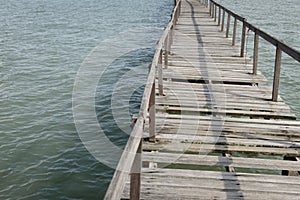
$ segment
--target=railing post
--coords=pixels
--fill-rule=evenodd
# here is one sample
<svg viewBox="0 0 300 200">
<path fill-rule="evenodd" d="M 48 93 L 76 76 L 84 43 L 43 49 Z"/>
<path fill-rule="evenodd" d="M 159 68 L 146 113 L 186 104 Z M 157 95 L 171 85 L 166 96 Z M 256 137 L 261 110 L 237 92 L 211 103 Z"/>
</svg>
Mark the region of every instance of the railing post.
<svg viewBox="0 0 300 200">
<path fill-rule="evenodd" d="M 169 48 L 168 50 L 169 44 L 168 45 L 169 41 L 169 34 L 168 34 L 165 39 L 164 44 L 165 49 L 164 54 L 164 63 L 166 70 L 168 67 L 168 60 Z"/>
<path fill-rule="evenodd" d="M 178 15 L 177 22 L 179 17 L 180 16 L 181 10 L 181 2 L 183 1 L 180 1 L 179 4 L 178 9 L 179 9 L 178 11 Z"/>
<path fill-rule="evenodd" d="M 152 87 L 149 103 L 149 141 L 154 142 L 155 140 L 155 128 L 156 130 L 155 123 L 155 82 L 154 80 Z"/>
<path fill-rule="evenodd" d="M 258 50 L 259 40 L 259 36 L 257 32 L 255 30 L 254 44 L 253 59 L 253 75 L 257 75 L 257 71 L 258 59 Z"/>
<path fill-rule="evenodd" d="M 219 7 L 218 21 L 218 26 L 220 26 L 221 22 L 221 7 Z"/>
<path fill-rule="evenodd" d="M 217 19 L 217 7 L 215 3 L 214 5 L 214 18 L 215 16 L 214 20 L 216 23 Z"/>
<path fill-rule="evenodd" d="M 237 23 L 237 19 L 235 16 L 234 21 L 233 33 L 232 40 L 232 46 L 235 46 L 236 39 L 236 35 Z"/>
<path fill-rule="evenodd" d="M 241 48 L 240 57 L 244 57 L 245 44 L 246 30 L 245 19 L 243 19 L 243 26 L 242 31 L 241 44 Z"/>
<path fill-rule="evenodd" d="M 227 25 L 226 34 L 226 38 L 230 37 L 229 36 L 230 24 L 230 15 L 228 12 Z"/>
<path fill-rule="evenodd" d="M 214 3 L 211 3 L 212 7 L 212 17 L 213 19 L 215 17 L 214 12 L 215 14 L 214 9 L 215 11 Z"/>
<path fill-rule="evenodd" d="M 173 42 L 173 38 L 174 34 L 173 27 L 175 25 L 173 25 L 170 27 L 169 34 L 168 48 L 168 52 L 170 55 L 171 51 L 171 46 Z"/>
<path fill-rule="evenodd" d="M 131 171 L 130 178 L 130 199 L 133 200 L 138 200 L 140 199 L 141 181 L 141 173 L 142 161 L 141 157 L 142 151 L 142 140 L 144 139 L 141 139 L 135 158 Z"/>
<path fill-rule="evenodd" d="M 223 9 L 222 23 L 221 28 L 221 32 L 225 31 L 224 30 L 225 16 L 225 10 Z"/>
<path fill-rule="evenodd" d="M 281 60 L 282 51 L 281 50 L 278 46 L 277 44 L 276 51 L 275 66 L 274 73 L 273 86 L 272 97 L 272 101 L 277 102 L 278 100 L 278 94 L 280 78 L 280 74 Z"/>
<path fill-rule="evenodd" d="M 159 95 L 162 96 L 163 94 L 163 81 L 162 66 L 162 50 L 160 50 L 158 62 L 158 81 Z"/>
</svg>

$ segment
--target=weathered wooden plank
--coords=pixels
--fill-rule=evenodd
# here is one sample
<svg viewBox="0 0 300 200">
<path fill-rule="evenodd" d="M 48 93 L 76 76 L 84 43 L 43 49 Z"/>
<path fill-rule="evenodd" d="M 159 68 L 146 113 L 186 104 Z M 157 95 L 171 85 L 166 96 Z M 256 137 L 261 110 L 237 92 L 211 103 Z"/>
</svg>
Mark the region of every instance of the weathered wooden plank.
<svg viewBox="0 0 300 200">
<path fill-rule="evenodd" d="M 178 164 L 194 165 L 209 166 L 221 166 L 225 167 L 230 165 L 230 166 L 243 168 L 256 169 L 281 170 L 292 170 L 296 171 L 300 170 L 300 163 L 295 161 L 264 159 L 247 158 L 239 157 L 231 157 L 215 156 L 203 155 L 181 154 L 168 153 L 148 152 L 144 152 L 143 157 L 143 161 L 149 161 L 157 163 Z"/>
<path fill-rule="evenodd" d="M 294 128 L 289 126 L 271 125 L 273 126 L 267 125 L 256 124 L 230 123 L 225 121 L 219 124 L 212 122 L 194 121 L 194 123 L 187 123 L 184 119 L 180 120 L 158 119 L 157 122 L 157 133 L 174 134 L 199 135 L 207 136 L 210 133 L 207 131 L 220 131 L 220 136 L 224 136 L 236 138 L 258 139 L 260 138 L 264 140 L 271 139 L 277 140 L 292 141 L 299 141 L 300 136 L 300 132 L 299 128 Z"/>
<path fill-rule="evenodd" d="M 248 182 L 253 182 L 258 184 L 261 183 L 272 183 L 298 185 L 300 186 L 300 177 L 289 177 L 278 175 L 265 174 L 245 173 L 238 172 L 234 173 L 225 172 L 217 171 L 195 170 L 183 169 L 156 168 L 157 169 L 142 168 L 143 177 L 147 176 L 148 177 L 169 177 L 191 179 L 208 180 L 206 179 L 215 180 L 231 181 Z"/>
<path fill-rule="evenodd" d="M 171 106 L 157 106 L 157 110 L 160 111 L 164 111 L 168 113 L 178 112 L 189 113 L 196 115 L 202 113 L 210 114 L 227 115 L 249 116 L 254 117 L 267 117 L 277 119 L 296 119 L 295 115 L 290 113 L 272 112 L 266 112 L 239 110 L 231 110 L 227 109 L 225 110 L 217 108 L 211 108 L 213 109 L 207 108 L 208 109 L 202 108 L 181 107 Z"/>
<path fill-rule="evenodd" d="M 197 107 L 201 108 L 210 107 L 214 107 L 224 109 L 233 109 L 254 110 L 262 110 L 272 112 L 279 112 L 277 111 L 286 112 L 290 112 L 290 108 L 285 105 L 281 105 L 275 106 L 267 104 L 265 105 L 252 103 L 248 103 L 246 102 L 242 104 L 240 104 L 236 101 L 230 102 L 227 101 L 219 102 L 219 105 L 216 105 L 216 104 L 212 102 L 208 102 L 205 100 L 198 100 L 196 104 L 195 101 L 189 99 L 173 98 L 174 99 L 168 98 L 166 98 L 162 99 L 162 98 L 157 101 L 158 106 L 159 105 L 163 105 L 167 106 L 171 105 L 171 106 L 192 107 Z"/>
<path fill-rule="evenodd" d="M 161 198 L 165 199 L 174 198 L 179 199 L 177 198 L 192 199 L 196 198 L 205 199 L 258 199 L 266 199 L 270 198 L 272 199 L 289 198 L 296 199 L 295 196 L 299 195 L 299 191 L 295 190 L 291 190 L 290 186 L 299 187 L 298 185 L 286 185 L 273 183 L 273 184 L 267 183 L 264 185 L 259 183 L 256 185 L 252 183 L 240 183 L 239 181 L 235 180 L 228 182 L 220 180 L 212 180 L 206 179 L 201 182 L 196 179 L 190 179 L 190 182 L 188 182 L 184 179 L 175 179 L 169 178 L 163 179 L 159 181 L 155 179 L 149 179 L 145 178 L 144 183 L 143 199 L 146 199 L 154 196 L 155 199 Z M 282 187 L 280 190 L 280 185 Z"/>
<path fill-rule="evenodd" d="M 144 145 L 144 150 L 151 151 L 177 152 L 201 153 L 229 153 L 231 154 L 236 153 L 257 155 L 258 154 L 263 155 L 284 156 L 284 155 L 291 156 L 300 156 L 300 152 L 299 148 L 283 148 L 265 147 L 243 146 L 218 145 L 210 144 L 206 144 L 184 143 L 176 142 L 178 143 L 159 142 L 155 143 L 147 143 L 147 141 Z"/>
<path fill-rule="evenodd" d="M 174 170 L 170 169 L 156 169 L 158 170 L 143 173 L 145 188 L 149 184 L 156 185 L 154 186 L 162 185 L 166 186 L 167 184 L 169 187 L 176 186 L 174 183 L 181 183 L 183 187 L 194 187 L 198 189 L 207 189 L 208 191 L 215 190 L 237 190 L 245 192 L 268 192 L 289 194 L 290 193 L 294 194 L 298 192 L 297 189 L 295 192 L 294 188 L 299 188 L 299 179 L 283 179 L 283 176 L 273 175 L 251 174 L 236 173 L 232 175 L 224 172 L 214 172 L 213 175 L 211 171 L 182 170 L 178 169 Z M 157 182 L 158 179 L 161 182 Z M 268 193 L 264 194 L 268 196 Z"/>
<path fill-rule="evenodd" d="M 222 117 L 203 116 L 195 115 L 188 115 L 180 114 L 182 115 L 169 114 L 166 113 L 162 114 L 158 114 L 157 117 L 162 117 L 172 119 L 185 119 L 190 121 L 191 123 L 194 120 L 211 121 L 209 122 L 217 121 L 232 122 L 239 122 L 249 124 L 256 124 L 275 125 L 279 125 L 295 127 L 299 127 L 300 125 L 300 121 L 288 120 L 276 120 L 269 119 L 267 120 L 263 119 L 259 119 L 239 118 L 233 118 L 224 116 Z"/>
<path fill-rule="evenodd" d="M 221 136 L 220 137 L 221 133 L 220 131 L 212 131 L 207 133 L 207 135 L 203 136 L 198 136 L 197 134 L 193 135 L 189 135 L 169 134 L 165 134 L 161 133 L 157 136 L 157 140 L 161 141 L 162 142 L 172 142 L 179 143 L 175 141 L 182 141 L 186 143 L 211 144 L 230 145 L 234 146 L 235 145 L 236 145 L 248 147 L 268 147 L 289 148 L 298 148 L 300 151 L 300 143 L 298 142 L 281 141 L 273 140 L 269 140 L 261 138 L 252 139 L 244 138 L 233 138 Z M 280 151 L 280 149 L 277 150 Z"/>
</svg>

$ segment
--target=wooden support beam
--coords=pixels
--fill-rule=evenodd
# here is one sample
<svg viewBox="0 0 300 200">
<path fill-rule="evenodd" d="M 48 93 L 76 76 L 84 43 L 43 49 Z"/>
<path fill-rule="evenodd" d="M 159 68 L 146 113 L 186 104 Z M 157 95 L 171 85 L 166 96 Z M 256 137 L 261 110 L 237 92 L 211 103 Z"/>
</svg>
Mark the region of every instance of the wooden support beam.
<svg viewBox="0 0 300 200">
<path fill-rule="evenodd" d="M 156 97 L 155 92 L 155 82 L 154 80 L 150 96 L 149 105 L 149 140 L 154 142 L 155 140 L 155 128 L 156 130 L 155 123 L 155 95 Z"/>
<path fill-rule="evenodd" d="M 142 143 L 143 139 L 141 139 L 133 165 L 131 170 L 130 179 L 130 199 L 133 200 L 138 200 L 140 199 L 141 181 L 141 176 L 142 158 L 141 160 L 142 152 Z"/>
<path fill-rule="evenodd" d="M 163 96 L 163 74 L 162 70 L 163 72 L 162 67 L 162 50 L 160 50 L 158 62 L 158 81 L 159 95 L 162 96 Z"/>
<path fill-rule="evenodd" d="M 234 22 L 233 33 L 232 42 L 232 46 L 235 46 L 236 39 L 236 35 L 237 23 L 237 18 L 234 18 Z"/>
<path fill-rule="evenodd" d="M 214 5 L 215 4 L 211 3 L 211 13 L 212 19 L 214 16 Z"/>
<path fill-rule="evenodd" d="M 214 20 L 216 23 L 217 19 L 217 7 L 214 3 Z"/>
<path fill-rule="evenodd" d="M 226 38 L 230 37 L 229 36 L 230 24 L 230 14 L 228 13 L 227 23 L 226 34 Z"/>
<path fill-rule="evenodd" d="M 240 57 L 244 57 L 245 43 L 246 32 L 246 28 L 245 21 L 243 21 L 242 34 L 242 35 L 241 39 L 242 37 L 241 42 L 241 48 Z"/>
<path fill-rule="evenodd" d="M 219 7 L 218 21 L 218 26 L 220 26 L 221 22 L 221 8 Z"/>
<path fill-rule="evenodd" d="M 224 30 L 225 16 L 225 11 L 223 8 L 222 22 L 221 28 L 221 32 L 225 31 Z"/>
<path fill-rule="evenodd" d="M 282 53 L 281 49 L 277 46 L 276 51 L 275 66 L 274 73 L 273 86 L 272 97 L 272 101 L 277 102 L 278 100 L 278 93 L 279 89 L 280 75 L 281 61 L 281 57 Z"/>
<path fill-rule="evenodd" d="M 165 49 L 164 52 L 164 63 L 166 70 L 168 67 L 168 60 L 169 48 L 168 50 L 169 46 L 169 43 L 168 45 L 169 41 L 169 34 L 168 34 L 165 39 L 164 44 Z"/>
<path fill-rule="evenodd" d="M 259 35 L 256 33 L 255 32 L 254 43 L 253 58 L 253 75 L 257 75 L 258 61 L 258 53 L 259 39 Z"/>
</svg>

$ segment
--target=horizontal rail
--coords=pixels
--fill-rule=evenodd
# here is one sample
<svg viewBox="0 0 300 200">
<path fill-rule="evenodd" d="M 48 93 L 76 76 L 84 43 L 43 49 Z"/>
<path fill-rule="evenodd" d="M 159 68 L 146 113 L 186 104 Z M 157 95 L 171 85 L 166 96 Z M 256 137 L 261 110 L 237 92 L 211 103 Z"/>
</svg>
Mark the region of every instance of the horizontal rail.
<svg viewBox="0 0 300 200">
<path fill-rule="evenodd" d="M 142 136 L 141 132 L 143 131 L 143 127 L 144 119 L 141 117 L 139 117 L 128 140 L 127 144 L 125 148 L 118 164 L 115 172 L 108 189 L 104 198 L 104 199 L 109 200 L 116 199 L 120 199 L 123 191 L 129 174 L 133 165 L 134 161 Z"/>
<path fill-rule="evenodd" d="M 141 161 L 139 154 L 141 150 L 142 137 L 144 129 L 145 121 L 149 112 L 150 114 L 149 119 L 150 123 L 149 126 L 151 130 L 149 133 L 150 137 L 155 137 L 155 108 L 152 106 L 155 106 L 155 83 L 156 71 L 162 74 L 162 69 L 158 70 L 159 67 L 162 67 L 162 55 L 163 49 L 165 54 L 169 54 L 169 49 L 167 49 L 170 44 L 165 44 L 173 40 L 169 38 L 172 33 L 170 33 L 177 21 L 180 13 L 181 4 L 181 0 L 177 0 L 173 12 L 172 16 L 170 21 L 163 32 L 162 36 L 157 44 L 156 51 L 153 58 L 150 68 L 146 85 L 144 91 L 138 116 L 125 148 L 123 152 L 110 184 L 106 192 L 104 199 L 107 200 L 116 199 L 120 199 L 124 189 L 127 179 L 128 175 L 131 174 L 131 179 L 140 183 L 140 169 L 132 169 L 139 165 Z M 130 187 L 135 187 L 130 189 L 131 193 L 134 192 L 134 194 L 130 194 L 132 200 L 139 199 L 140 195 L 140 184 L 132 183 L 131 182 Z"/>
</svg>

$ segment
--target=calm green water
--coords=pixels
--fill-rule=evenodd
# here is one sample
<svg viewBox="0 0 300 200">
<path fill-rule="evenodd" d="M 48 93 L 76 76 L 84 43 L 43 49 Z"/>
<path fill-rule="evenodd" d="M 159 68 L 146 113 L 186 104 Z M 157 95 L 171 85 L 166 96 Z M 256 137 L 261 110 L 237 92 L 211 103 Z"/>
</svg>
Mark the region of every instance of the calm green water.
<svg viewBox="0 0 300 200">
<path fill-rule="evenodd" d="M 72 110 L 72 92 L 76 74 L 85 59 L 93 49 L 107 39 L 123 31 L 134 29 L 153 29 L 160 33 L 168 22 L 173 6 L 173 0 L 112 0 L 108 1 L 84 0 L 29 0 L 25 1 L 15 0 L 6 1 L 2 0 L 0 10 L 0 100 L 1 104 L 0 109 L 0 199 L 101 199 L 112 176 L 113 169 L 105 166 L 90 154 L 82 143 L 75 128 Z M 121 71 L 138 66 L 144 67 L 144 78 L 147 71 L 147 67 L 153 55 L 153 48 L 158 38 L 158 34 L 154 34 L 137 35 L 139 40 L 151 41 L 142 48 L 130 51 L 114 61 L 110 76 L 110 86 L 101 87 L 105 84 L 98 84 L 102 92 L 97 100 L 97 110 L 103 126 L 113 135 L 120 134 L 119 139 L 116 135 L 115 143 L 122 146 L 126 141 L 127 135 L 114 128 L 110 110 L 110 96 L 113 85 L 119 79 L 115 78 L 125 73 Z M 137 111 L 140 90 L 131 97 L 131 112 Z"/>
<path fill-rule="evenodd" d="M 173 7 L 173 0 L 152 0 L 106 1 L 85 0 L 79 1 L 63 0 L 32 0 L 24 1 L 14 0 L 2 1 L 0 9 L 0 90 L 1 94 L 0 99 L 0 199 L 102 199 L 113 172 L 111 168 L 106 166 L 89 153 L 81 141 L 75 126 L 72 105 L 73 88 L 77 73 L 96 46 L 103 49 L 115 47 L 116 38 L 125 40 L 121 45 L 128 47 L 134 41 L 144 41 L 143 48 L 130 48 L 123 54 L 115 57 L 96 85 L 95 109 L 98 121 L 106 135 L 116 146 L 122 147 L 126 142 L 128 128 L 128 118 L 138 110 L 138 103 L 144 86 L 138 84 L 146 79 L 146 69 L 152 58 L 155 44 L 163 28 L 167 23 Z M 250 21 L 296 48 L 300 50 L 299 27 L 299 16 L 300 4 L 299 0 L 277 1 L 241 1 L 225 0 L 221 1 L 239 13 L 243 13 Z M 296 114 L 300 117 L 300 76 L 300 64 L 284 58 L 281 86 L 281 93 Z M 272 75 L 274 55 L 272 47 L 261 43 L 260 69 L 268 76 Z M 118 96 L 121 102 L 111 103 L 114 96 L 130 89 L 135 85 L 131 96 Z M 97 57 L 97 63 L 104 63 L 108 57 L 114 58 L 114 52 L 103 52 L 107 56 Z M 139 69 L 131 83 L 122 77 L 135 69 Z M 126 110 L 127 116 L 121 113 L 119 118 L 115 118 L 114 107 L 118 110 Z M 144 34 L 133 34 L 127 30 L 146 30 Z M 248 52 L 251 52 L 251 35 L 249 34 Z"/>
</svg>

